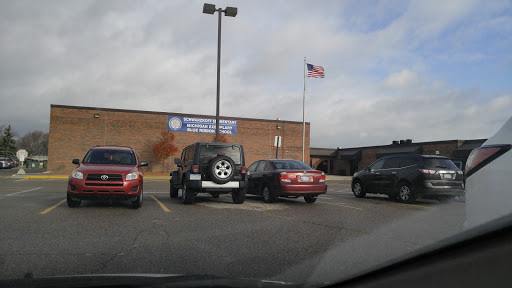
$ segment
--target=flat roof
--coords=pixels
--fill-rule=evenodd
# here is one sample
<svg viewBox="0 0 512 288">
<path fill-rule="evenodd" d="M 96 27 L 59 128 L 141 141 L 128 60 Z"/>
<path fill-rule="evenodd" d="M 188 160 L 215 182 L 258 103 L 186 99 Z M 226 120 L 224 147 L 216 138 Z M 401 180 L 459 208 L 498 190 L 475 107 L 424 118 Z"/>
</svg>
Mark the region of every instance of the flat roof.
<svg viewBox="0 0 512 288">
<path fill-rule="evenodd" d="M 172 112 L 162 112 L 154 111 L 134 110 L 123 109 L 109 108 L 91 107 L 81 106 L 72 106 L 66 105 L 50 104 L 51 108 L 60 108 L 82 110 L 92 110 L 103 111 L 127 113 L 138 113 L 160 115 L 174 115 L 184 117 L 217 117 L 214 115 L 192 114 L 188 114 Z M 286 123 L 291 123 L 295 124 L 302 123 L 301 121 L 276 120 L 265 119 L 239 117 L 227 116 L 219 116 L 220 119 L 231 119 L 249 121 L 277 122 Z M 309 125 L 311 122 L 304 122 Z"/>
</svg>

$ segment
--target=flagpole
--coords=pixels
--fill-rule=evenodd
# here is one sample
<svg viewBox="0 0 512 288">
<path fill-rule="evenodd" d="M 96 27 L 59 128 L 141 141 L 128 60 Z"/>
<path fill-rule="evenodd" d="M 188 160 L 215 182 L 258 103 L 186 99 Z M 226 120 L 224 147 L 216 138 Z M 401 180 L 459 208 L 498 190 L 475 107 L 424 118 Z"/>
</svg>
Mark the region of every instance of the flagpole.
<svg viewBox="0 0 512 288">
<path fill-rule="evenodd" d="M 303 128 L 302 155 L 302 162 L 306 161 L 305 160 L 305 104 L 306 86 L 306 57 L 304 57 L 304 68 L 303 66 L 304 74 L 304 83 L 303 102 Z"/>
</svg>

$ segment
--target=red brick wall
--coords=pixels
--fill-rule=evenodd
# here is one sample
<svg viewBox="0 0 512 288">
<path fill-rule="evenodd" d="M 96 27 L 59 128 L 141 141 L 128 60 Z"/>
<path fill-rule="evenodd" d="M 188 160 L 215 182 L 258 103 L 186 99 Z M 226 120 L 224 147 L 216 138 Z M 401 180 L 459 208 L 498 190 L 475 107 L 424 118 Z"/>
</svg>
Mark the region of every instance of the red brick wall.
<svg viewBox="0 0 512 288">
<path fill-rule="evenodd" d="M 75 158 L 82 159 L 87 151 L 95 145 L 110 145 L 129 146 L 134 148 L 140 160 L 147 160 L 150 164 L 146 171 L 169 172 L 176 168 L 172 158 L 180 157 L 182 149 L 192 143 L 200 141 L 210 142 L 215 134 L 182 132 L 173 132 L 176 136 L 174 144 L 178 147 L 178 153 L 165 161 L 165 168 L 161 159 L 154 157 L 152 150 L 152 145 L 160 136 L 160 131 L 167 131 L 167 116 L 171 115 L 214 118 L 215 116 L 137 111 L 82 107 L 52 105 L 50 113 L 49 147 L 48 156 L 48 170 L 55 171 L 71 171 L 75 166 L 70 162 Z M 279 149 L 278 158 L 302 160 L 302 122 L 221 117 L 223 119 L 238 120 L 238 135 L 227 135 L 228 142 L 242 144 L 245 151 L 246 167 L 258 159 L 275 158 L 274 136 L 282 136 L 282 145 Z M 309 163 L 310 125 L 306 122 L 305 163 Z M 94 114 L 99 114 L 100 118 L 95 118 Z"/>
<path fill-rule="evenodd" d="M 453 157 L 453 150 L 459 146 L 458 141 L 451 141 L 451 142 L 439 144 L 424 144 L 422 145 L 423 153 L 421 154 L 428 155 L 434 155 L 443 156 L 451 158 Z M 440 152 L 438 153 L 440 154 L 436 154 L 436 151 Z"/>
</svg>

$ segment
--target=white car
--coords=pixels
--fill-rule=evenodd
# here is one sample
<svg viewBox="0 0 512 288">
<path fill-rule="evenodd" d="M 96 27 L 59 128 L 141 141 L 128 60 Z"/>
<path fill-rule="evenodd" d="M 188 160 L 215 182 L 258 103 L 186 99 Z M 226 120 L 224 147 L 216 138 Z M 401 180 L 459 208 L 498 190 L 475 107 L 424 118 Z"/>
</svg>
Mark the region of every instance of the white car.
<svg viewBox="0 0 512 288">
<path fill-rule="evenodd" d="M 495 135 L 490 138 L 480 147 L 473 150 L 468 159 L 466 165 L 466 217 L 465 228 L 471 228 L 512 213 L 512 187 L 511 183 L 512 171 L 512 129 L 512 116 L 499 130 Z"/>
</svg>

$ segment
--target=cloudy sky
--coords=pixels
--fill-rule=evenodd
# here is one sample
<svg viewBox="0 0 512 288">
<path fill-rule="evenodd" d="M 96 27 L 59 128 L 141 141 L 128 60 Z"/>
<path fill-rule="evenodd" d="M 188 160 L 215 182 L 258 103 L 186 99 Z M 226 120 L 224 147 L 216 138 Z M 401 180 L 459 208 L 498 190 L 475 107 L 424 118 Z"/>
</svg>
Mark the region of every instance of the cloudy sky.
<svg viewBox="0 0 512 288">
<path fill-rule="evenodd" d="M 348 147 L 390 144 L 392 140 L 411 138 L 416 142 L 441 140 L 485 138 L 491 136 L 512 114 L 512 5 L 510 1 L 435 0 L 419 1 L 212 1 L 213 5 L 238 7 L 238 16 L 222 18 L 221 115 L 225 116 L 302 121 L 302 107 L 304 56 L 312 64 L 325 67 L 326 79 L 307 78 L 306 121 L 311 122 L 312 147 Z M 0 125 L 10 124 L 21 135 L 32 130 L 48 131 L 50 104 L 54 104 L 215 115 L 217 16 L 202 14 L 203 1 L 16 1 L 1 0 L 0 6 Z"/>
</svg>

